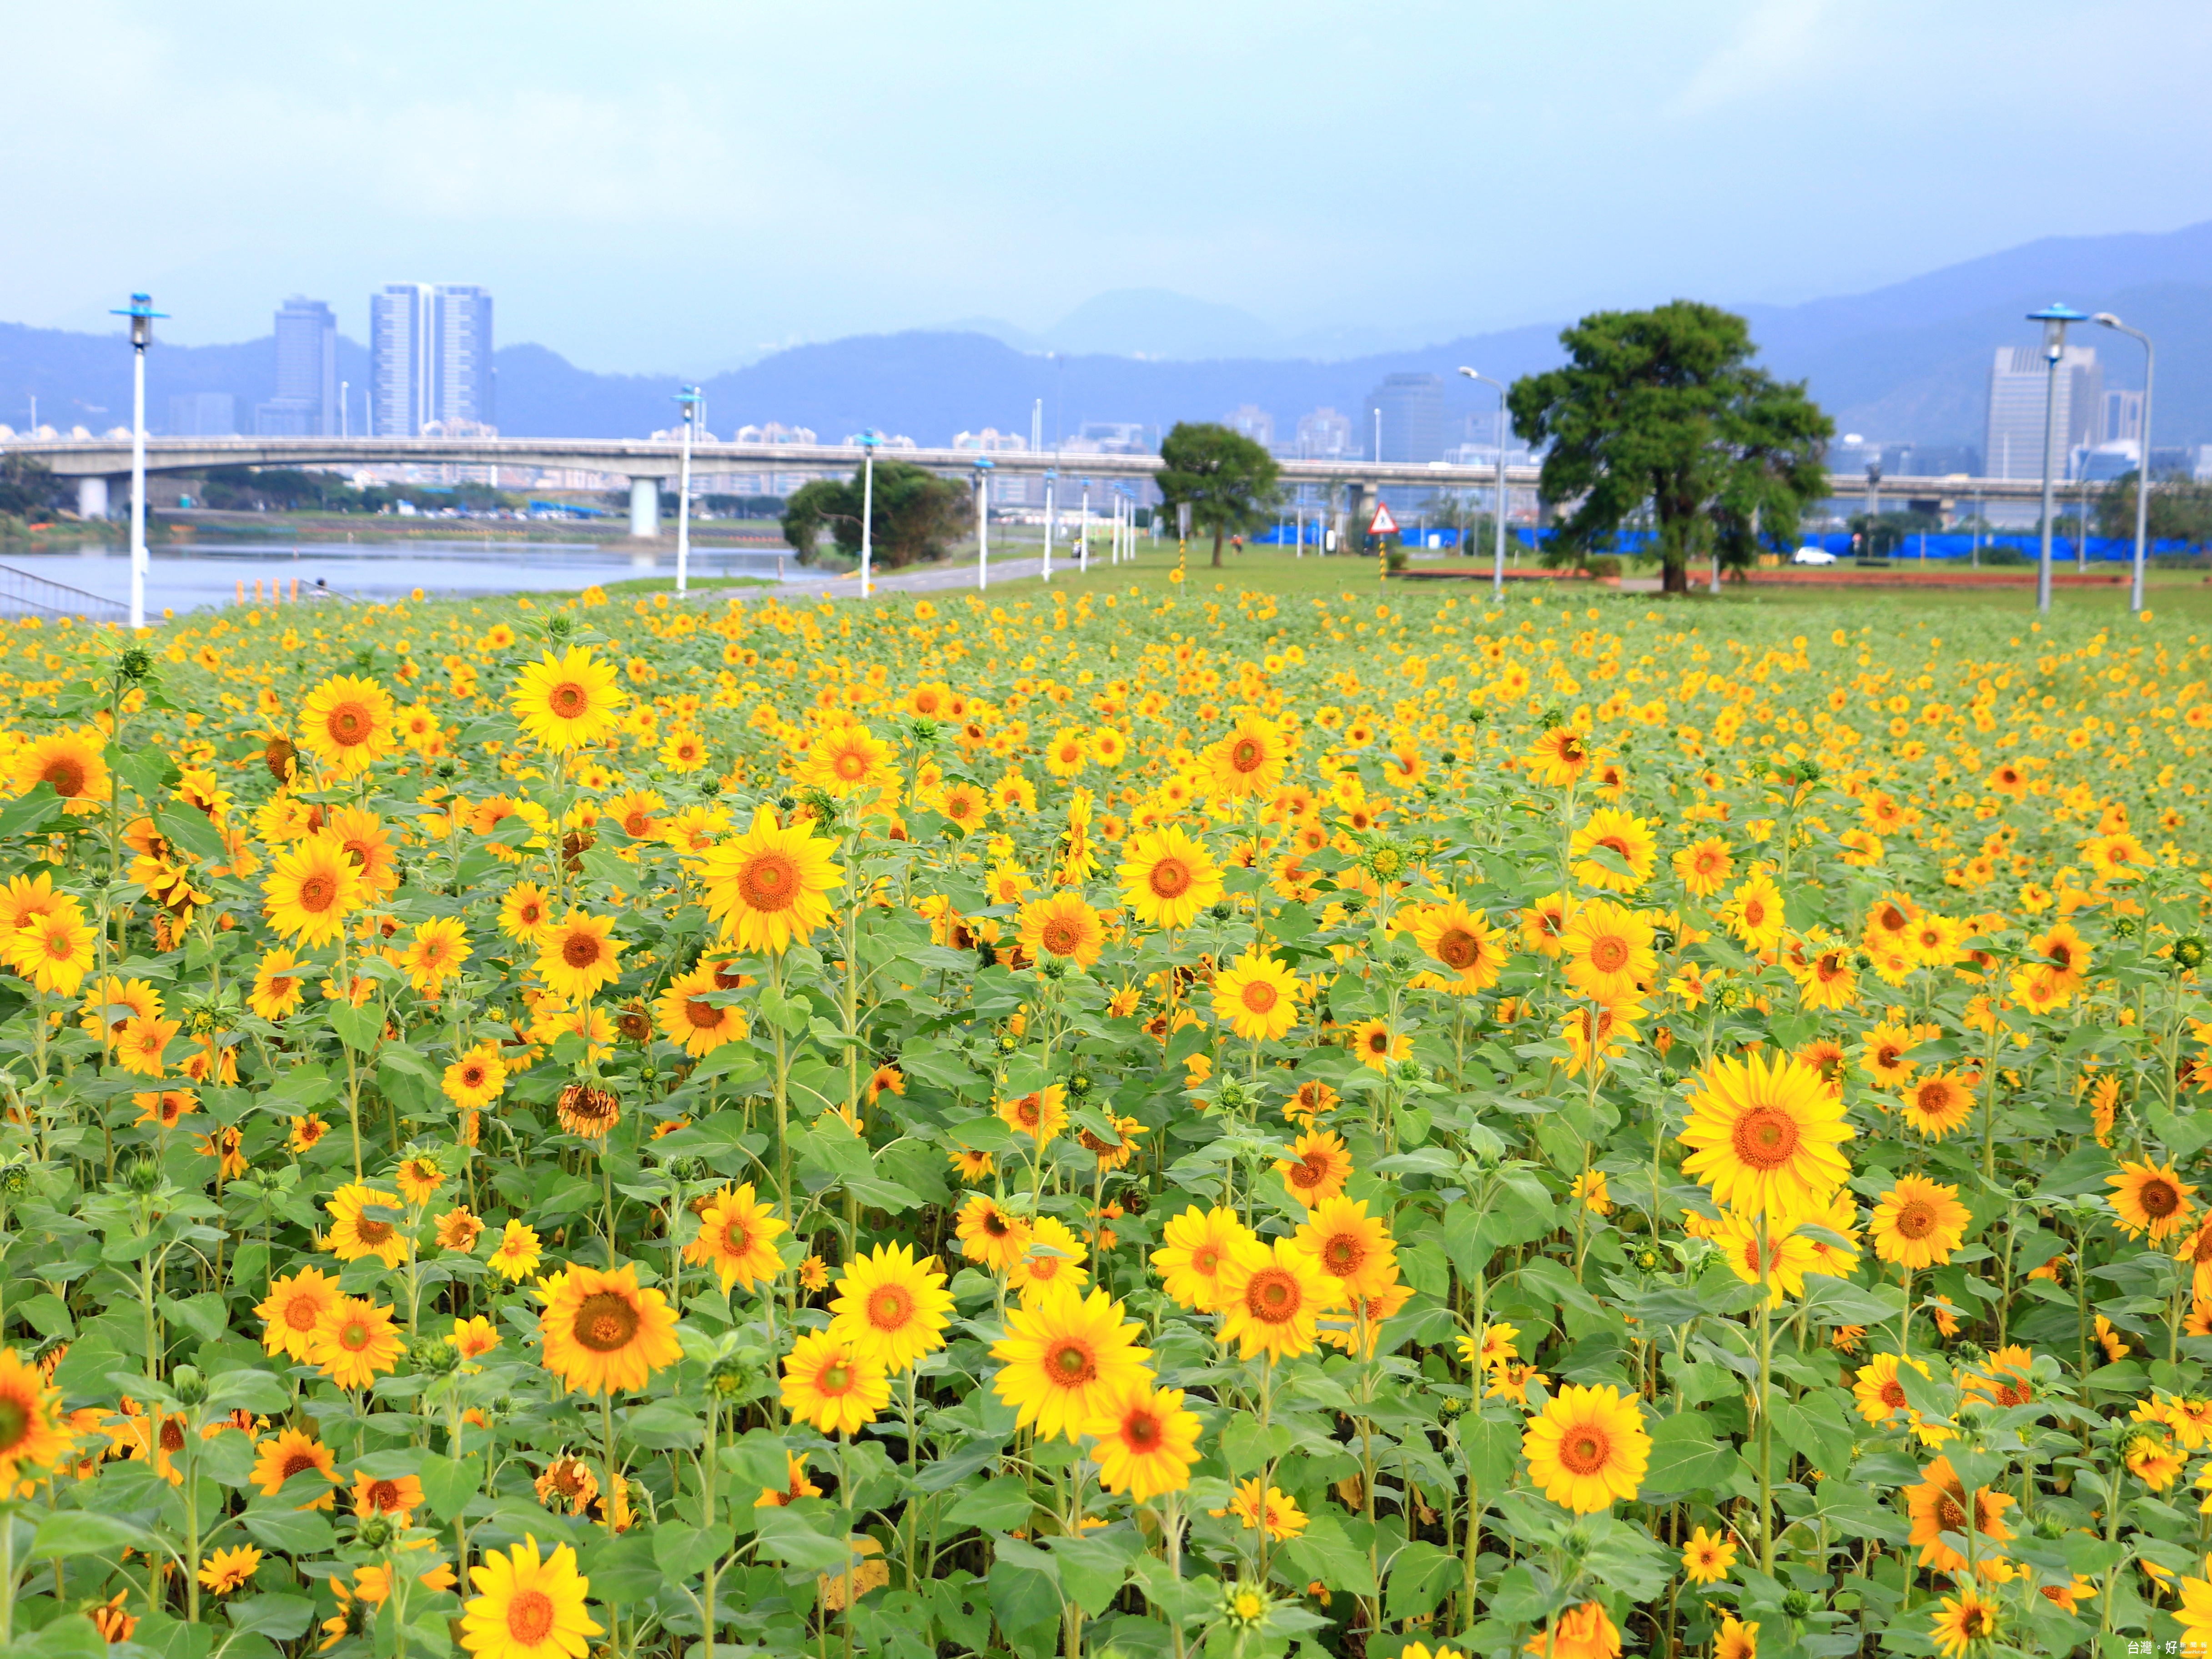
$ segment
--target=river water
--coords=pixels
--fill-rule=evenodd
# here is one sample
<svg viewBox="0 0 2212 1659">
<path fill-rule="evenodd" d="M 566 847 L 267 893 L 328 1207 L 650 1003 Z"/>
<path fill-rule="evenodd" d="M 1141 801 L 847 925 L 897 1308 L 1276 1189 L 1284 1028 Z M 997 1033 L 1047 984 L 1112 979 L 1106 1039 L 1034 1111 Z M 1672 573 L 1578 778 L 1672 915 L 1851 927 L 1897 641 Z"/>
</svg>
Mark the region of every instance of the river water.
<svg viewBox="0 0 2212 1659">
<path fill-rule="evenodd" d="M 673 578 L 676 562 L 673 549 L 632 549 L 606 544 L 454 540 L 385 544 L 197 541 L 187 545 L 150 550 L 145 604 L 149 616 L 236 603 L 241 580 L 248 604 L 255 599 L 257 580 L 289 599 L 295 581 L 302 600 L 321 587 L 349 600 L 386 601 L 406 597 L 418 586 L 428 596 L 459 597 L 549 590 L 579 591 L 589 586 L 640 578 Z M 64 551 L 0 550 L 0 586 L 9 568 L 116 604 L 128 604 L 131 565 L 126 546 L 89 545 Z M 688 563 L 690 575 L 777 578 L 779 551 L 772 547 L 695 549 Z M 34 597 L 28 604 L 0 597 L 0 611 L 35 615 L 69 606 L 68 598 L 31 585 L 14 584 Z M 785 550 L 784 568 L 795 576 L 800 568 Z"/>
</svg>

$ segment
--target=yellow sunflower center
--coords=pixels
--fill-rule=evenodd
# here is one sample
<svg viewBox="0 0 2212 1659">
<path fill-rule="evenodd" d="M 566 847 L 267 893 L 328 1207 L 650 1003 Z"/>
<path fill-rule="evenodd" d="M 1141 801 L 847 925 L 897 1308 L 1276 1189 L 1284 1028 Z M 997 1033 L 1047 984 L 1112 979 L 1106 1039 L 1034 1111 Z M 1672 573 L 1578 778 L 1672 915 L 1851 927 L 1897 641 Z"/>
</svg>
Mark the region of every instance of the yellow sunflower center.
<svg viewBox="0 0 2212 1659">
<path fill-rule="evenodd" d="M 743 1221 L 733 1220 L 725 1224 L 722 1237 L 722 1249 L 726 1254 L 735 1256 L 745 1254 L 750 1248 L 750 1231 Z"/>
<path fill-rule="evenodd" d="M 796 864 L 789 856 L 778 851 L 757 854 L 744 867 L 738 880 L 740 895 L 748 908 L 760 912 L 787 908 L 794 902 L 799 885 L 799 875 Z"/>
<path fill-rule="evenodd" d="M 369 1344 L 370 1334 L 365 1322 L 356 1317 L 346 1321 L 341 1325 L 337 1333 L 338 1345 L 348 1352 L 359 1353 Z"/>
<path fill-rule="evenodd" d="M 1743 1113 L 1737 1120 L 1731 1136 L 1735 1156 L 1753 1169 L 1762 1172 L 1777 1169 L 1788 1163 L 1799 1148 L 1799 1128 L 1791 1115 L 1773 1107 L 1761 1106 Z"/>
<path fill-rule="evenodd" d="M 555 1609 L 550 1596 L 542 1590 L 529 1589 L 517 1592 L 509 1603 L 506 1623 L 514 1642 L 529 1647 L 544 1642 L 551 1632 L 555 1620 Z"/>
<path fill-rule="evenodd" d="M 580 1345 L 598 1353 L 611 1353 L 623 1349 L 637 1334 L 641 1322 L 637 1310 L 628 1299 L 613 1292 L 601 1291 L 583 1297 L 574 1322 L 574 1336 Z"/>
</svg>

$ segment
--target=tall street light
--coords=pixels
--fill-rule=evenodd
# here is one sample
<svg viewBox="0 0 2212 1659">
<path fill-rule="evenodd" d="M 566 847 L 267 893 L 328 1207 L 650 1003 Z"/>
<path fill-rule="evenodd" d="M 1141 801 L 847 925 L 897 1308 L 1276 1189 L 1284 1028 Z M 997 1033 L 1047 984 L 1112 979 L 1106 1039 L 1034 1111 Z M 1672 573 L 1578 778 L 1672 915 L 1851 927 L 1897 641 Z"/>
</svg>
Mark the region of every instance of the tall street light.
<svg viewBox="0 0 2212 1659">
<path fill-rule="evenodd" d="M 130 339 L 134 349 L 134 407 L 131 475 L 130 627 L 135 630 L 144 627 L 144 592 L 149 562 L 145 539 L 145 355 L 152 338 L 151 321 L 167 315 L 153 311 L 149 295 L 133 293 L 129 307 L 110 313 L 129 318 Z"/>
<path fill-rule="evenodd" d="M 702 396 L 698 386 L 686 386 L 675 399 L 679 403 L 682 423 L 676 583 L 675 591 L 680 597 L 688 592 L 689 526 L 692 439 Z"/>
<path fill-rule="evenodd" d="M 860 594 L 863 599 L 872 597 L 872 471 L 875 451 L 881 435 L 872 429 L 860 434 L 860 441 L 864 451 L 864 495 L 860 551 Z"/>
<path fill-rule="evenodd" d="M 1502 601 L 1505 558 L 1505 525 L 1507 501 L 1505 436 L 1508 419 L 1507 401 L 1508 388 L 1504 383 L 1463 365 L 1457 372 L 1472 380 L 1495 386 L 1498 393 L 1498 416 L 1495 435 L 1497 441 L 1496 501 L 1494 532 L 1493 599 Z"/>
<path fill-rule="evenodd" d="M 2027 319 L 2043 323 L 2045 330 L 2044 353 L 2046 359 L 2046 422 L 2041 493 L 2042 517 L 2036 605 L 2039 613 L 2049 613 L 2051 605 L 2054 481 L 2057 434 L 2056 415 L 2057 374 L 2063 356 L 2066 329 L 2069 324 L 2091 320 L 2089 316 L 2057 301 L 2028 316 Z"/>
<path fill-rule="evenodd" d="M 2140 612 L 2144 603 L 2148 503 L 2151 481 L 2150 447 L 2154 349 L 2148 335 L 2126 325 L 2111 313 L 2095 313 L 2093 321 L 2141 341 L 2146 350 L 2146 376 L 2138 438 L 2139 452 L 2130 602 L 2130 611 Z"/>
<path fill-rule="evenodd" d="M 975 507 L 977 525 L 978 571 L 977 588 L 979 592 L 988 588 L 988 527 L 989 475 L 994 464 L 988 456 L 979 456 L 975 464 Z"/>
</svg>

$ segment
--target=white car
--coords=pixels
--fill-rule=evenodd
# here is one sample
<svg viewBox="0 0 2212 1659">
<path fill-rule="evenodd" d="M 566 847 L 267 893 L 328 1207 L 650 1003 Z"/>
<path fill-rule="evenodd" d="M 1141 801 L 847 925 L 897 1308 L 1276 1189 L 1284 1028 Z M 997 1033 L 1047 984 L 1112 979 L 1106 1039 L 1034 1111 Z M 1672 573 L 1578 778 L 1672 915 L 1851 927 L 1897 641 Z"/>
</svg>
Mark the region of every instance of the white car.
<svg viewBox="0 0 2212 1659">
<path fill-rule="evenodd" d="M 1792 556 L 1790 562 L 1794 565 L 1815 566 L 1829 566 L 1838 562 L 1837 556 L 1820 548 L 1808 544 L 1799 548 Z"/>
</svg>

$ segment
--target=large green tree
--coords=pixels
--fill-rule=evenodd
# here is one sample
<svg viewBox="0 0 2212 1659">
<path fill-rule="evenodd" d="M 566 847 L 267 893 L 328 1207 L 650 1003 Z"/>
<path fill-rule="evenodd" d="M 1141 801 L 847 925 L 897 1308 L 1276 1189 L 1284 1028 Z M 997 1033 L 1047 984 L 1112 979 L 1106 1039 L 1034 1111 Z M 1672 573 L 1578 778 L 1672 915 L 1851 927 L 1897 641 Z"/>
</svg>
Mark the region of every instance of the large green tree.
<svg viewBox="0 0 2212 1659">
<path fill-rule="evenodd" d="M 1273 458 L 1260 444 L 1225 426 L 1215 423 L 1177 422 L 1161 445 L 1163 469 L 1153 477 L 1171 520 L 1180 503 L 1190 503 L 1194 525 L 1212 534 L 1212 566 L 1220 568 L 1224 536 L 1261 528 L 1273 512 L 1279 470 Z"/>
<path fill-rule="evenodd" d="M 969 490 L 963 483 L 945 478 L 907 463 L 879 459 L 875 465 L 870 533 L 872 560 L 891 568 L 941 557 L 973 520 Z M 784 538 L 805 564 L 817 558 L 820 534 L 826 527 L 842 553 L 856 558 L 860 549 L 865 486 L 864 471 L 857 470 L 850 480 L 817 479 L 801 487 L 789 498 L 781 519 Z"/>
<path fill-rule="evenodd" d="M 45 518 L 62 507 L 67 496 L 64 484 L 54 476 L 44 460 L 34 456 L 11 454 L 0 457 L 0 514 L 29 520 Z"/>
<path fill-rule="evenodd" d="M 1570 507 L 1546 552 L 1554 560 L 1615 550 L 1622 527 L 1649 502 L 1656 526 L 1664 588 L 1685 592 L 1692 561 L 1715 550 L 1729 566 L 1748 565 L 1761 547 L 1790 547 L 1806 506 L 1828 493 L 1823 453 L 1834 426 L 1797 382 L 1779 382 L 1752 364 L 1755 351 L 1745 319 L 1710 305 L 1680 300 L 1649 311 L 1593 313 L 1561 333 L 1567 364 L 1516 381 L 1508 398 L 1515 429 L 1533 445 L 1546 446 L 1541 484 L 1547 500 Z"/>
</svg>

